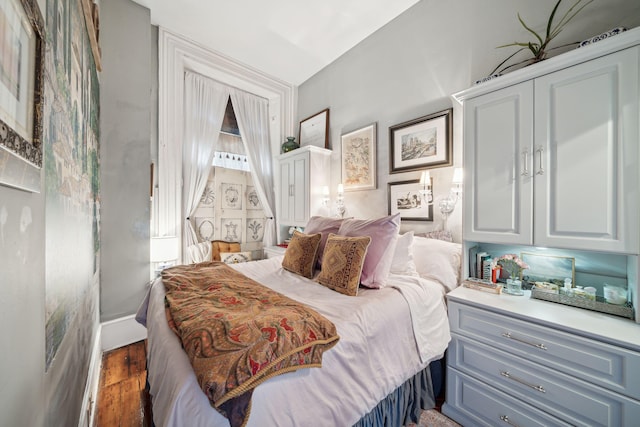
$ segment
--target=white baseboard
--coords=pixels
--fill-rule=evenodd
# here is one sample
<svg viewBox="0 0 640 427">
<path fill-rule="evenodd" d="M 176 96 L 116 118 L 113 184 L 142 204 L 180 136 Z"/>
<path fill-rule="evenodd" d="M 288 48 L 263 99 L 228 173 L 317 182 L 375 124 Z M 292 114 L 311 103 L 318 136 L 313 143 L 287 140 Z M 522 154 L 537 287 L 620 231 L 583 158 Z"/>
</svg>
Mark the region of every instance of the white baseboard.
<svg viewBox="0 0 640 427">
<path fill-rule="evenodd" d="M 131 315 L 105 322 L 101 324 L 102 332 L 102 351 L 104 352 L 132 344 L 147 338 L 147 331 L 145 327 L 138 323 L 135 319 L 135 315 Z"/>
<path fill-rule="evenodd" d="M 96 404 L 99 385 L 102 358 L 101 341 L 101 325 L 99 325 L 96 334 L 92 348 L 88 373 L 82 403 L 78 426 L 81 427 L 92 427 L 94 424 L 96 409 Z"/>
</svg>

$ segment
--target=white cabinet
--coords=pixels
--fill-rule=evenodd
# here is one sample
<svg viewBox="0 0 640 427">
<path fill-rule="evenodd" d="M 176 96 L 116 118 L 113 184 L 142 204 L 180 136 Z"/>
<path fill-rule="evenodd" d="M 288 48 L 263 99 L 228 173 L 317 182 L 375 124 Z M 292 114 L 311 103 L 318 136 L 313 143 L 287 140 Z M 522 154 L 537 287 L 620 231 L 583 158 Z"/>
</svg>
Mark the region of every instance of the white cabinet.
<svg viewBox="0 0 640 427">
<path fill-rule="evenodd" d="M 531 244 L 533 235 L 532 208 L 533 191 L 530 162 L 533 139 L 533 81 L 528 81 L 468 100 L 464 104 L 464 162 L 465 174 L 464 217 L 464 235 L 466 239 L 481 241 L 490 241 L 498 243 Z"/>
<path fill-rule="evenodd" d="M 322 204 L 322 188 L 330 184 L 330 161 L 331 151 L 313 146 L 305 146 L 279 156 L 279 172 L 280 176 L 278 214 L 278 221 L 281 226 L 305 226 L 309 218 L 313 215 L 327 215 L 326 209 Z"/>
<path fill-rule="evenodd" d="M 464 99 L 464 165 L 466 172 L 464 208 L 464 236 L 466 240 L 636 254 L 640 252 L 638 215 L 639 112 L 639 77 L 640 47 L 635 46 L 516 82 L 509 81 L 510 85 Z"/>
<path fill-rule="evenodd" d="M 592 425 L 615 426 L 635 425 L 640 415 L 640 383 L 634 379 L 640 370 L 640 326 L 624 319 L 594 315 L 590 312 L 528 298 L 489 294 L 465 288 L 459 288 L 448 294 L 448 312 L 451 326 L 452 340 L 447 352 L 447 372 L 446 401 L 442 412 L 463 425 L 502 425 L 508 422 L 514 425 Z"/>
</svg>

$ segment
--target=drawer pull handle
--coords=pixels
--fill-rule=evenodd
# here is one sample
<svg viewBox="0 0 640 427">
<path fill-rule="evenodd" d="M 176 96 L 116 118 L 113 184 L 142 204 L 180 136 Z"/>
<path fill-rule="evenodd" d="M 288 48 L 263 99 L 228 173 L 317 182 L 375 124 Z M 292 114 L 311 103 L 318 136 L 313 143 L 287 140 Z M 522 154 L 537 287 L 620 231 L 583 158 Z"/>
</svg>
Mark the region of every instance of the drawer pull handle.
<svg viewBox="0 0 640 427">
<path fill-rule="evenodd" d="M 546 393 L 546 391 L 543 386 L 537 385 L 533 385 L 522 379 L 514 376 L 509 373 L 511 372 L 505 371 L 500 371 L 500 374 L 505 377 L 512 380 L 531 388 L 542 393 Z"/>
<path fill-rule="evenodd" d="M 500 418 L 500 420 L 514 427 L 518 427 L 519 426 L 515 424 L 510 421 L 508 416 L 504 415 L 501 415 Z"/>
<path fill-rule="evenodd" d="M 542 350 L 546 350 L 548 349 L 544 344 L 540 343 L 534 343 L 515 337 L 509 332 L 505 332 L 501 334 L 503 337 L 511 339 L 537 348 Z"/>
</svg>

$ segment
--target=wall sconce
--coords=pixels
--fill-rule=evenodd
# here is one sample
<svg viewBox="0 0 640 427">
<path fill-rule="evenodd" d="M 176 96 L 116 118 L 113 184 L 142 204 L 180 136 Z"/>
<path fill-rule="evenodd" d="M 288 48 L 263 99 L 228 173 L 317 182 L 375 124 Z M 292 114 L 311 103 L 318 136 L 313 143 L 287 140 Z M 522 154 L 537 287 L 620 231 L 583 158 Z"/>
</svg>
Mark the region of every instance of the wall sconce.
<svg viewBox="0 0 640 427">
<path fill-rule="evenodd" d="M 432 182 L 429 171 L 423 171 L 420 180 L 419 184 L 420 184 L 419 192 L 423 200 L 429 205 L 433 203 Z"/>
<path fill-rule="evenodd" d="M 344 202 L 344 187 L 342 183 L 341 182 L 338 186 L 337 190 L 336 207 L 338 215 L 342 218 L 344 216 L 346 209 Z"/>
<path fill-rule="evenodd" d="M 461 196 L 462 192 L 463 172 L 462 168 L 455 168 L 452 180 L 452 186 L 447 196 L 440 199 L 438 205 L 440 211 L 443 217 L 444 227 L 446 230 L 446 224 L 448 217 L 453 211 L 457 203 Z"/>
<path fill-rule="evenodd" d="M 163 236 L 161 237 L 152 237 L 150 243 L 150 261 L 158 264 L 155 269 L 156 275 L 159 275 L 162 270 L 173 265 L 178 258 L 179 254 L 179 245 L 178 238 L 174 236 Z"/>
</svg>

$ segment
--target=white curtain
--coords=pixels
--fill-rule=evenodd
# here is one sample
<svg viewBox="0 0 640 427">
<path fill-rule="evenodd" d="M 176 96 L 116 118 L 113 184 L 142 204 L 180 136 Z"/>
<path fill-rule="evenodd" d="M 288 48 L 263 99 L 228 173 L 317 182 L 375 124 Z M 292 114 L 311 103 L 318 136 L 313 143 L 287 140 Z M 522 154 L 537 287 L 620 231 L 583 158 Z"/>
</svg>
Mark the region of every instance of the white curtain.
<svg viewBox="0 0 640 427">
<path fill-rule="evenodd" d="M 197 235 L 189 218 L 195 211 L 205 188 L 212 166 L 215 149 L 219 136 L 226 107 L 229 97 L 229 87 L 194 73 L 185 72 L 185 98 L 184 139 L 182 164 L 183 168 L 183 205 L 184 212 L 183 219 L 184 223 L 183 246 L 184 262 L 191 262 L 188 255 L 190 246 L 198 243 Z"/>
<path fill-rule="evenodd" d="M 266 220 L 263 242 L 264 247 L 275 245 L 276 241 L 275 223 L 273 213 L 275 209 L 275 200 L 273 174 L 273 166 L 269 139 L 268 100 L 231 87 L 230 94 L 232 103 L 242 138 L 249 161 L 252 177 L 260 200 L 264 209 Z"/>
</svg>

